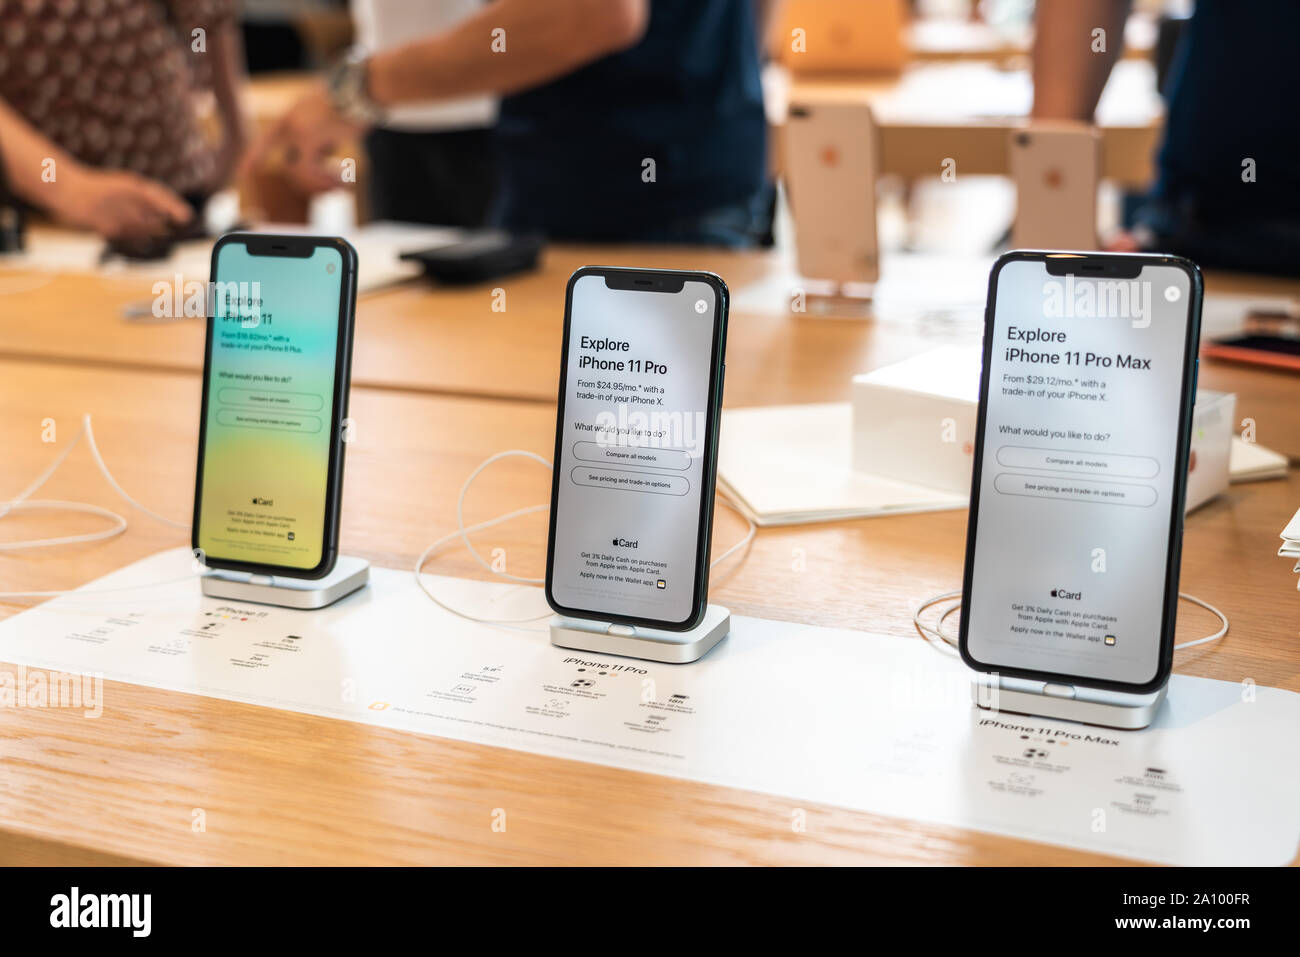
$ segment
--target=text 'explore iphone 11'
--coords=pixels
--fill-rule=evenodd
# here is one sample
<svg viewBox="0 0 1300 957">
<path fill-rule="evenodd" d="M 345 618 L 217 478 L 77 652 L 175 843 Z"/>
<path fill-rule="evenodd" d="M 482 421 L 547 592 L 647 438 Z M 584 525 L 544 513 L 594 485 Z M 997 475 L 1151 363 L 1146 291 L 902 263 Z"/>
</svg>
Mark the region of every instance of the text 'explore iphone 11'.
<svg viewBox="0 0 1300 957">
<path fill-rule="evenodd" d="M 213 249 L 192 543 L 209 568 L 311 579 L 327 576 L 336 561 L 355 296 L 356 255 L 351 246 L 339 238 L 231 234 L 222 238 Z"/>
</svg>

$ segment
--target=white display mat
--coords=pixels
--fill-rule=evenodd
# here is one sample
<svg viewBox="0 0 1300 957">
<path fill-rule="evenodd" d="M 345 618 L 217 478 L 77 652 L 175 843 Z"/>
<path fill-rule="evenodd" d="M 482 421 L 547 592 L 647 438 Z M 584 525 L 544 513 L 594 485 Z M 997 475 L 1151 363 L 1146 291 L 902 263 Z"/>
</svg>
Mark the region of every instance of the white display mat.
<svg viewBox="0 0 1300 957">
<path fill-rule="evenodd" d="M 529 632 L 473 624 L 440 610 L 416 586 L 411 573 L 374 568 L 369 587 L 322 611 L 297 611 L 203 598 L 184 548 L 150 557 L 70 594 L 0 622 L 0 660 L 33 668 L 100 674 L 103 678 L 759 791 L 814 802 L 983 831 L 1125 857 L 1175 864 L 1283 864 L 1295 857 L 1300 831 L 1300 694 L 1176 675 L 1155 727 L 1143 732 L 1123 732 L 975 710 L 969 700 L 969 673 L 962 663 L 919 639 L 735 617 L 732 634 L 699 663 L 670 666 L 552 648 L 541 621 Z M 441 599 L 476 613 L 514 617 L 545 609 L 537 589 L 429 576 Z"/>
<path fill-rule="evenodd" d="M 733 409 L 722 412 L 722 436 L 718 460 L 719 483 L 738 501 L 746 515 L 762 527 L 903 513 L 968 508 L 969 496 L 852 470 L 852 408 L 849 402 Z"/>
</svg>

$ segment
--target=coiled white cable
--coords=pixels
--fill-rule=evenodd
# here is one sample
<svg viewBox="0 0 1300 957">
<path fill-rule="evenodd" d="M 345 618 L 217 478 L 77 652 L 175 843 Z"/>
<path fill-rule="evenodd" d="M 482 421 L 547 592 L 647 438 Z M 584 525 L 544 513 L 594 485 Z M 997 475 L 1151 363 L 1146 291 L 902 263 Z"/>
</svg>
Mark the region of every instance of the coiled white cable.
<svg viewBox="0 0 1300 957">
<path fill-rule="evenodd" d="M 963 593 L 959 590 L 937 595 L 922 602 L 914 611 L 913 622 L 918 631 L 927 639 L 936 638 L 954 649 L 958 647 L 958 638 L 943 629 L 943 624 L 948 618 L 962 607 L 961 598 Z M 1178 598 L 1201 607 L 1216 615 L 1223 624 L 1214 634 L 1181 643 L 1174 645 L 1175 651 L 1216 641 L 1226 635 L 1229 629 L 1229 621 L 1225 614 L 1216 607 L 1194 596 L 1180 592 Z M 931 606 L 950 599 L 959 599 L 942 612 L 933 627 L 920 622 L 922 613 Z"/>
<path fill-rule="evenodd" d="M 83 417 L 83 428 L 90 451 L 103 476 L 114 491 L 132 507 L 156 521 L 174 528 L 188 532 L 191 530 L 191 522 L 177 522 L 151 510 L 138 502 L 123 489 L 108 469 L 95 440 L 89 414 Z"/>
<path fill-rule="evenodd" d="M 464 525 L 464 503 L 471 485 L 486 468 L 503 459 L 510 457 L 523 457 L 536 462 L 549 470 L 553 467 L 550 461 L 535 453 L 524 450 L 508 450 L 494 454 L 479 464 L 470 474 L 462 486 L 457 500 L 457 530 L 436 540 L 423 551 L 415 563 L 414 572 L 417 584 L 433 602 L 443 609 L 463 619 L 480 623 L 510 626 L 535 622 L 551 616 L 550 610 L 535 616 L 502 619 L 477 616 L 448 605 L 429 588 L 422 575 L 423 567 L 432 555 L 451 541 L 459 538 L 476 561 L 491 574 L 517 583 L 529 585 L 543 584 L 545 579 L 516 576 L 495 568 L 478 552 L 469 539 L 470 535 L 523 516 L 549 510 L 549 503 L 524 507 L 470 526 Z M 725 496 L 719 495 L 718 500 L 742 517 L 747 523 L 747 532 L 741 539 L 710 562 L 710 568 L 714 568 L 736 552 L 742 551 L 741 560 L 747 555 L 757 531 L 756 524 Z"/>
<path fill-rule="evenodd" d="M 129 494 L 112 475 L 96 442 L 90 414 L 84 414 L 79 431 L 38 477 L 9 501 L 0 503 L 0 520 L 18 510 L 64 510 L 77 511 L 111 519 L 116 524 L 102 531 L 45 539 L 0 543 L 0 552 L 40 548 L 99 541 L 121 534 L 129 525 L 122 515 L 97 505 L 59 500 L 37 500 L 29 498 L 52 477 L 84 437 L 97 467 L 111 488 L 131 507 L 156 521 L 187 532 L 191 525 L 172 520 L 146 507 Z M 429 589 L 421 576 L 422 568 L 432 554 L 458 537 L 480 565 L 492 574 L 522 584 L 543 584 L 543 579 L 519 577 L 493 568 L 474 547 L 468 536 L 520 517 L 550 509 L 548 504 L 531 505 L 470 526 L 464 525 L 464 503 L 471 485 L 486 468 L 505 457 L 520 456 L 534 460 L 549 470 L 552 464 L 540 455 L 524 450 L 509 450 L 491 456 L 474 469 L 461 488 L 457 504 L 457 531 L 439 539 L 426 548 L 417 561 L 414 569 L 417 583 L 430 599 L 449 612 L 472 621 L 496 624 L 526 623 L 549 617 L 550 613 L 519 619 L 492 619 L 475 616 L 448 606 Z M 719 495 L 719 500 L 745 518 L 748 528 L 743 538 L 712 561 L 710 568 L 715 567 L 739 550 L 746 553 L 756 534 L 756 525 L 725 497 Z M 132 590 L 141 586 L 86 591 L 82 589 L 16 592 L 0 592 L 0 599 L 56 597 L 70 593 L 93 594 Z"/>
<path fill-rule="evenodd" d="M 1200 638 L 1176 644 L 1173 649 L 1178 650 L 1213 642 L 1225 636 L 1229 629 L 1229 621 L 1226 615 L 1216 607 L 1194 596 L 1180 592 L 1178 597 L 1183 600 L 1199 606 L 1209 611 L 1218 617 L 1222 623 L 1221 627 L 1213 634 Z"/>
<path fill-rule="evenodd" d="M 0 520 L 16 511 L 35 510 L 75 511 L 107 518 L 116 522 L 110 528 L 95 532 L 44 539 L 0 543 L 0 553 L 100 541 L 122 534 L 128 524 L 124 516 L 103 507 L 87 503 L 58 500 L 41 500 L 29 498 L 54 475 L 84 436 L 99 471 L 116 493 L 134 509 L 163 524 L 188 531 L 190 524 L 176 522 L 149 509 L 138 502 L 124 490 L 111 473 L 95 441 L 90 415 L 85 413 L 79 430 L 42 473 L 13 499 L 0 503 Z M 74 590 L 54 591 L 0 592 L 0 599 L 58 597 Z M 103 591 L 117 591 L 123 589 L 106 589 Z M 99 592 L 80 592 L 86 594 Z"/>
</svg>

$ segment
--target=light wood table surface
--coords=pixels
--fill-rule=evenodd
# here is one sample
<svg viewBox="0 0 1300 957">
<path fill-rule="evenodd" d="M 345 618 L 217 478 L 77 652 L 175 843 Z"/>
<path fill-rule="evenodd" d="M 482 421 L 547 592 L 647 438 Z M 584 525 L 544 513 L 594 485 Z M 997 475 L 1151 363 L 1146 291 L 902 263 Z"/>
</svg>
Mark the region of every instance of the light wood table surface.
<svg viewBox="0 0 1300 957">
<path fill-rule="evenodd" d="M 907 27 L 907 41 L 910 55 L 913 61 L 947 62 L 967 60 L 1006 62 L 1022 62 L 1032 52 L 1033 32 L 1031 23 L 1000 28 L 986 22 L 952 17 L 914 19 Z M 1127 22 L 1121 56 L 1127 59 L 1152 59 L 1157 37 L 1157 24 L 1153 18 L 1142 12 L 1131 14 Z"/>
<path fill-rule="evenodd" d="M 769 118 L 784 118 L 789 104 L 846 100 L 870 104 L 879 140 L 879 174 L 913 178 L 939 176 L 947 160 L 953 160 L 958 175 L 977 174 L 1007 175 L 1010 169 L 1009 146 L 1012 133 L 1024 127 L 1033 95 L 1029 70 L 1002 70 L 989 63 L 928 63 L 909 67 L 898 77 L 831 75 L 788 76 L 775 71 L 765 85 Z M 1134 189 L 1146 188 L 1154 178 L 1154 157 L 1162 131 L 1164 108 L 1155 86 L 1155 70 L 1150 64 L 1130 60 L 1115 66 L 1097 107 L 1097 129 L 1100 139 L 1100 177 Z M 779 168 L 784 122 L 770 125 L 771 147 Z"/>
<path fill-rule="evenodd" d="M 851 375 L 913 355 L 944 340 L 949 328 L 926 329 L 919 324 L 893 324 L 876 332 L 873 323 L 790 313 L 790 296 L 799 284 L 781 253 L 682 248 L 551 246 L 538 271 L 464 288 L 435 287 L 419 280 L 365 295 L 358 301 L 353 370 L 353 385 L 463 395 L 496 396 L 554 403 L 557 391 L 565 284 L 574 270 L 588 264 L 712 270 L 725 278 L 735 298 L 752 283 L 770 284 L 772 275 L 781 276 L 762 308 L 733 308 L 729 329 L 727 399 L 729 405 L 824 401 L 846 397 Z M 149 307 L 153 282 L 174 280 L 164 266 L 155 278 L 112 278 L 72 273 L 52 275 L 5 269 L 0 261 L 0 358 L 53 358 L 82 364 L 200 372 L 203 359 L 202 320 L 156 321 L 124 318 L 127 305 Z M 505 291 L 505 311 L 492 311 L 497 287 Z"/>
<path fill-rule="evenodd" d="M 848 400 L 852 377 L 952 341 L 979 342 L 980 324 L 938 316 L 910 319 L 832 318 L 790 311 L 791 293 L 801 285 L 787 254 L 777 251 L 731 251 L 691 248 L 553 246 L 546 251 L 539 271 L 466 288 L 439 288 L 417 281 L 364 296 L 358 302 L 353 385 L 382 389 L 507 398 L 554 404 L 557 390 L 565 282 L 578 266 L 595 264 L 712 270 L 727 280 L 732 292 L 725 405 L 732 407 Z M 123 307 L 152 301 L 151 280 L 19 271 L 0 265 L 0 359 L 54 359 L 85 366 L 198 372 L 202 369 L 203 324 L 195 319 L 159 322 L 123 318 Z M 1300 459 L 1300 407 L 1294 375 L 1205 361 L 1200 377 L 1204 387 L 1239 392 L 1238 414 L 1258 420 L 1258 442 Z M 1211 273 L 1206 276 L 1207 293 L 1300 298 L 1300 281 Z M 493 312 L 494 288 L 505 289 L 505 312 Z M 939 261 L 932 282 L 942 287 L 946 267 Z"/>
<path fill-rule="evenodd" d="M 103 716 L 93 721 L 58 709 L 5 711 L 0 733 L 0 862 L 158 863 L 1101 863 L 1107 858 L 1027 842 L 806 803 L 807 833 L 792 834 L 788 799 L 124 684 L 108 682 Z M 454 495 L 471 468 L 493 451 L 515 447 L 550 453 L 555 409 L 542 403 L 409 394 L 361 388 L 352 393 L 357 436 L 347 452 L 343 547 L 382 566 L 407 568 L 427 543 L 454 527 Z M 161 513 L 184 520 L 191 506 L 199 391 L 197 375 L 28 360 L 0 362 L 0 445 L 5 451 L 0 498 L 12 495 L 44 467 L 89 411 L 107 463 L 125 489 Z M 739 614 L 908 635 L 912 609 L 923 597 L 959 586 L 965 515 L 957 511 L 760 531 L 749 559 L 713 593 Z M 1182 587 L 1224 608 L 1234 624 L 1227 641 L 1175 657 L 1179 672 L 1300 690 L 1300 657 L 1293 646 L 1296 596 L 1289 564 L 1275 557 L 1278 528 L 1300 499 L 1300 478 L 1238 487 L 1188 518 Z M 186 544 L 185 534 L 129 512 L 130 529 L 106 543 L 0 555 L 0 590 L 70 588 L 163 548 Z M 520 462 L 485 474 L 469 501 L 469 521 L 546 499 L 550 477 L 537 465 Z M 123 508 L 82 448 L 74 452 L 40 495 Z M 479 539 L 483 548 L 504 547 L 513 571 L 540 573 L 545 547 L 543 516 L 533 516 Z M 97 520 L 81 515 L 15 515 L 0 522 L 4 540 L 92 530 Z M 1184 607 L 1179 622 L 1180 640 L 1213 630 L 1211 615 Z M 742 523 L 724 510 L 719 513 L 715 547 L 724 548 L 743 532 Z M 470 559 L 453 550 L 429 570 L 473 577 Z M 508 832 L 490 830 L 492 808 L 508 809 Z M 46 417 L 57 422 L 59 444 L 39 441 Z M 195 807 L 206 812 L 206 832 L 190 830 Z M 791 571 L 796 547 L 807 555 L 804 572 Z"/>
</svg>

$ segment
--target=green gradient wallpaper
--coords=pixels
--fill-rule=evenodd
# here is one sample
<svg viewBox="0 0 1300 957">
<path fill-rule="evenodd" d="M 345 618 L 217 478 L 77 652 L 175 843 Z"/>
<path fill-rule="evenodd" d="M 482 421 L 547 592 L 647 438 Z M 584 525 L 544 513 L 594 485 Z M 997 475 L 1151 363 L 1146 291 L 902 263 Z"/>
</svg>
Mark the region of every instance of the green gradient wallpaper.
<svg viewBox="0 0 1300 957">
<path fill-rule="evenodd" d="M 340 251 L 319 246 L 308 258 L 252 256 L 241 242 L 222 246 L 217 264 L 200 517 L 197 543 L 209 558 L 310 569 L 321 562 L 331 434 L 342 264 Z"/>
</svg>

